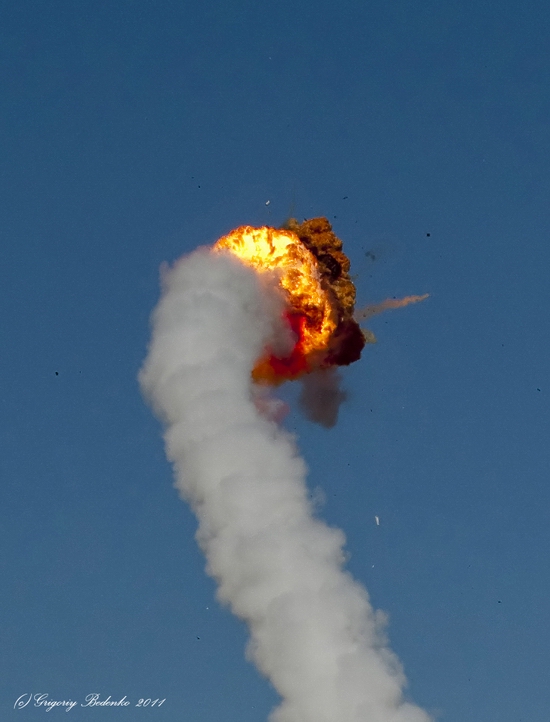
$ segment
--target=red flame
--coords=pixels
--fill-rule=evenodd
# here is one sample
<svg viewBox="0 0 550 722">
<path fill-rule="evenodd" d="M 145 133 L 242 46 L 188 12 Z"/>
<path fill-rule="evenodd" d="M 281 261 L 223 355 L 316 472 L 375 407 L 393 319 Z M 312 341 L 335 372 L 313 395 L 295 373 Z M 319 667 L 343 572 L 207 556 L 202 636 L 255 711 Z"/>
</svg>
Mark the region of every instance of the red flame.
<svg viewBox="0 0 550 722">
<path fill-rule="evenodd" d="M 310 358 L 304 348 L 305 331 L 307 320 L 303 314 L 287 309 L 283 315 L 284 320 L 296 339 L 292 350 L 284 356 L 277 355 L 271 347 L 267 347 L 264 355 L 258 360 L 252 373 L 254 380 L 258 382 L 270 384 L 279 384 L 286 380 L 296 379 L 305 373 L 310 373 L 313 369 Z"/>
</svg>

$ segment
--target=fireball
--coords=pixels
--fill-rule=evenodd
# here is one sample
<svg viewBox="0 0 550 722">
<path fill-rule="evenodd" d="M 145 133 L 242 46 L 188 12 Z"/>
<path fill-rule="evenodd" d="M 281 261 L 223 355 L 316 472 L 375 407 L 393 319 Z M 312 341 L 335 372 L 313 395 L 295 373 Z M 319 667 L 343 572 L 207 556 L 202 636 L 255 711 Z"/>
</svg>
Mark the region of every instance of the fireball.
<svg viewBox="0 0 550 722">
<path fill-rule="evenodd" d="M 269 347 L 257 362 L 252 373 L 254 380 L 261 383 L 276 384 L 288 379 L 294 379 L 316 370 L 337 365 L 346 365 L 358 359 L 366 340 L 353 316 L 355 288 L 348 274 L 349 261 L 342 251 L 342 243 L 334 234 L 327 218 L 315 218 L 300 224 L 291 220 L 287 229 L 243 226 L 220 238 L 214 246 L 214 251 L 228 250 L 259 273 L 275 271 L 278 282 L 287 302 L 283 320 L 291 331 L 295 340 L 291 351 L 282 357 Z"/>
</svg>

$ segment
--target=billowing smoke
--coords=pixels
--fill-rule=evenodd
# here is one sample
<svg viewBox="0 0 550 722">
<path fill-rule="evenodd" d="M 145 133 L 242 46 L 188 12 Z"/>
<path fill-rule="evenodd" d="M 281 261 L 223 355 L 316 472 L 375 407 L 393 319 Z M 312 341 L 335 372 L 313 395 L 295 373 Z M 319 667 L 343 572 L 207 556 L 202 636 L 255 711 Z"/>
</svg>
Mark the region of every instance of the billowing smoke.
<svg viewBox="0 0 550 722">
<path fill-rule="evenodd" d="M 388 647 L 383 634 L 384 614 L 372 610 L 367 592 L 344 569 L 344 534 L 314 517 L 305 482 L 306 468 L 291 436 L 275 423 L 273 411 L 251 379 L 251 370 L 267 343 L 273 343 L 282 309 L 280 295 L 270 291 L 264 278 L 225 253 L 213 254 L 202 248 L 164 272 L 162 297 L 153 315 L 152 342 L 139 378 L 144 392 L 165 425 L 166 454 L 174 466 L 177 488 L 193 509 L 199 521 L 197 539 L 207 558 L 207 571 L 218 582 L 218 598 L 248 625 L 251 634 L 246 654 L 277 689 L 283 700 L 270 716 L 271 722 L 430 722 L 425 711 L 403 699 L 405 680 L 399 661 Z"/>
</svg>

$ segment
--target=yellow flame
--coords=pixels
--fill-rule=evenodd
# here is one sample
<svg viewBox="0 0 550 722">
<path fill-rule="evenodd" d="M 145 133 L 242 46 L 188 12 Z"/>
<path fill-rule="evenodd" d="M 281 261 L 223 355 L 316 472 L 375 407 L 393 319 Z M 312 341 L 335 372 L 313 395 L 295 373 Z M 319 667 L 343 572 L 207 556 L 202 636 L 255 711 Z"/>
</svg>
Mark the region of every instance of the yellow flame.
<svg viewBox="0 0 550 722">
<path fill-rule="evenodd" d="M 216 251 L 228 250 L 246 264 L 260 271 L 277 270 L 280 286 L 287 295 L 290 307 L 305 317 L 306 321 L 303 328 L 302 351 L 305 354 L 326 348 L 331 335 L 336 327 L 336 321 L 329 295 L 322 285 L 315 257 L 292 231 L 267 227 L 256 228 L 243 225 L 217 241 L 213 248 Z"/>
</svg>

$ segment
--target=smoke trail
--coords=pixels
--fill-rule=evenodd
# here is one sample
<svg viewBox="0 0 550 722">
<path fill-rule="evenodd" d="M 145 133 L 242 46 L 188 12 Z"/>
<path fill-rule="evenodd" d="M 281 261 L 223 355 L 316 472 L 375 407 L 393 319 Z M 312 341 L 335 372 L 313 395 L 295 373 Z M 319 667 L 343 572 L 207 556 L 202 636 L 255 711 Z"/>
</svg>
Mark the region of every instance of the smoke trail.
<svg viewBox="0 0 550 722">
<path fill-rule="evenodd" d="M 259 277 L 226 254 L 209 255 L 203 248 L 164 272 L 162 297 L 154 313 L 152 342 L 139 382 L 165 426 L 166 455 L 174 464 L 177 488 L 193 508 L 199 522 L 197 540 L 207 557 L 207 572 L 219 582 L 218 598 L 249 625 L 251 637 L 246 654 L 270 680 L 283 698 L 271 715 L 271 722 L 430 722 L 427 713 L 402 699 L 405 680 L 398 660 L 386 645 L 383 634 L 384 616 L 371 608 L 367 592 L 344 569 L 344 534 L 313 517 L 305 483 L 306 469 L 290 435 L 258 410 L 249 372 L 268 340 L 279 332 L 273 319 L 280 316 L 280 298 L 260 285 Z"/>
<path fill-rule="evenodd" d="M 388 310 L 401 308 L 413 303 L 418 303 L 428 298 L 430 294 L 425 294 L 420 296 L 416 295 L 408 296 L 401 299 L 388 299 L 377 304 L 369 305 L 355 312 L 354 316 L 357 321 L 361 321 Z"/>
</svg>

